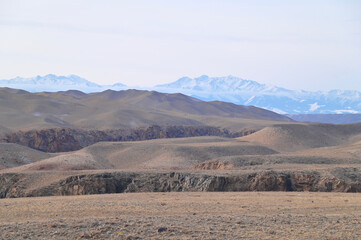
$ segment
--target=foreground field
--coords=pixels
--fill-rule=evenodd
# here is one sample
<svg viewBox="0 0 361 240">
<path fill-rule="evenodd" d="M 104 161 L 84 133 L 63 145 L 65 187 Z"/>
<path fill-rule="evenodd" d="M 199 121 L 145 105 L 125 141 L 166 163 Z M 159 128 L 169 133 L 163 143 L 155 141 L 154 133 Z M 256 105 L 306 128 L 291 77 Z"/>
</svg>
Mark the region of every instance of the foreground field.
<svg viewBox="0 0 361 240">
<path fill-rule="evenodd" d="M 31 198 L 7 199 L 0 199 L 0 239 L 17 239 L 21 238 L 40 239 L 77 239 L 81 238 L 96 239 L 243 239 L 361 239 L 361 195 L 357 193 L 310 193 L 306 192 L 298 193 L 278 192 L 206 193 L 202 192 L 188 193 L 138 193 L 80 196 Z"/>
</svg>

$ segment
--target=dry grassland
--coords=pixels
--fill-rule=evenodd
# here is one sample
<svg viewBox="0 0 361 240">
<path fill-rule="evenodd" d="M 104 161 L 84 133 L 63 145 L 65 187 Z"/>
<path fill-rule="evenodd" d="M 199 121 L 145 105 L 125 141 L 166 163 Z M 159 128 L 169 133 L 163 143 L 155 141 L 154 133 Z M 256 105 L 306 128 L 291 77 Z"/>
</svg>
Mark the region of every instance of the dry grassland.
<svg viewBox="0 0 361 240">
<path fill-rule="evenodd" d="M 7 199 L 0 199 L 0 239 L 80 239 L 84 238 L 93 239 L 361 239 L 361 194 L 329 193 L 300 193 L 278 192 L 205 193 L 201 192 L 191 193 L 147 193 L 54 197 Z"/>
</svg>

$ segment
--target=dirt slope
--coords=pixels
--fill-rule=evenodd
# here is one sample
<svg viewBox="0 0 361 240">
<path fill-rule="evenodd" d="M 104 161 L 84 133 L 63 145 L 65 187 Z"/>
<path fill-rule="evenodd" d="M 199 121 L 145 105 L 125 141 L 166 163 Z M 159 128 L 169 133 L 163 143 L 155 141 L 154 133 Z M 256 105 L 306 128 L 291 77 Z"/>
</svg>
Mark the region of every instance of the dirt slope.
<svg viewBox="0 0 361 240">
<path fill-rule="evenodd" d="M 258 155 L 275 154 L 276 152 L 268 148 L 247 143 L 240 142 L 234 139 L 215 137 L 196 137 L 192 138 L 170 139 L 162 139 L 134 142 L 101 142 L 74 152 L 59 154 L 56 156 L 19 167 L 8 170 L 14 172 L 41 170 L 54 170 L 58 171 L 96 169 L 125 169 L 142 170 L 151 169 L 155 170 L 184 169 L 190 169 L 196 164 L 218 158 L 227 156 Z"/>
<path fill-rule="evenodd" d="M 354 142 L 356 143 L 352 143 L 335 146 L 331 147 L 315 148 L 305 150 L 296 152 L 287 155 L 299 156 L 312 157 L 318 158 L 317 157 L 329 158 L 340 159 L 359 159 L 361 163 L 361 142 Z"/>
<path fill-rule="evenodd" d="M 316 148 L 332 146 L 349 143 L 358 139 L 361 135 L 361 123 L 342 125 L 324 124 L 283 124 L 267 127 L 251 135 L 239 138 L 239 140 L 246 141 L 266 146 L 280 152 L 290 152 L 308 149 L 311 148 Z"/>
<path fill-rule="evenodd" d="M 358 132 L 359 125 L 347 125 L 343 126 L 327 125 L 293 125 L 270 127 L 245 137 L 236 139 L 217 137 L 201 137 L 166 139 L 160 139 L 132 142 L 100 142 L 77 151 L 65 153 L 59 153 L 55 156 L 51 156 L 39 158 L 35 163 L 18 161 L 17 165 L 7 165 L 15 167 L 25 164 L 20 167 L 6 170 L 12 172 L 35 171 L 39 170 L 43 171 L 48 170 L 57 171 L 103 169 L 154 170 L 152 171 L 165 170 L 220 169 L 233 169 L 268 168 L 272 169 L 276 167 L 281 168 L 311 168 L 318 164 L 326 166 L 336 164 L 361 164 L 361 141 L 352 142 L 359 137 Z"/>
<path fill-rule="evenodd" d="M 51 154 L 39 151 L 26 147 L 17 144 L 9 143 L 0 143 L 0 169 L 11 168 L 19 166 L 28 164 L 48 158 L 52 156 Z"/>
<path fill-rule="evenodd" d="M 7 134 L 2 138 L 4 142 L 21 144 L 22 145 L 46 152 L 65 152 L 77 150 L 101 141 L 136 141 L 169 138 L 179 138 L 203 136 L 217 136 L 233 138 L 253 133 L 254 130 L 245 129 L 237 132 L 232 132 L 228 130 L 215 127 L 205 126 L 165 126 L 163 127 L 155 125 L 152 126 L 133 129 L 127 128 L 103 130 L 89 130 L 66 128 L 57 128 L 23 131 L 18 131 Z"/>
<path fill-rule="evenodd" d="M 222 102 L 206 102 L 180 94 L 167 94 L 155 92 L 135 90 L 117 91 L 108 90 L 103 92 L 88 94 L 77 91 L 71 91 L 52 93 L 31 93 L 24 91 L 5 88 L 0 88 L 0 123 L 5 127 L 13 130 L 56 127 L 64 127 L 100 129 L 110 129 L 126 127 L 139 127 L 153 125 L 209 125 L 218 121 L 217 127 L 232 127 L 240 129 L 249 126 L 266 126 L 269 122 L 292 121 L 288 118 L 270 111 L 254 107 L 248 107 Z M 255 123 L 249 119 L 256 119 L 259 121 Z M 234 121 L 236 119 L 244 119 L 240 122 Z"/>
</svg>

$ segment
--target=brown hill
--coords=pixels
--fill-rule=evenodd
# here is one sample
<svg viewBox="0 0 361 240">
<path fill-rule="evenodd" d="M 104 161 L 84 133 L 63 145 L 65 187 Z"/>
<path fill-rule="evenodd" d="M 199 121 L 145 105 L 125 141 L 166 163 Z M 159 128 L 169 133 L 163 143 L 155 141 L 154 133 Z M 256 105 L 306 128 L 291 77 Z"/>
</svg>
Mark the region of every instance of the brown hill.
<svg viewBox="0 0 361 240">
<path fill-rule="evenodd" d="M 11 168 L 19 166 L 28 164 L 44 159 L 51 157 L 53 155 L 46 153 L 42 152 L 26 147 L 17 144 L 9 143 L 0 143 L 0 169 Z"/>
<path fill-rule="evenodd" d="M 88 94 L 73 90 L 64 92 L 50 93 L 45 92 L 39 93 L 30 93 L 25 91 L 6 88 L 0 88 L 0 123 L 6 128 L 14 130 L 40 128 L 62 127 L 104 129 L 109 129 L 127 127 L 139 127 L 153 125 L 207 125 L 237 129 L 242 129 L 246 127 L 252 127 L 259 128 L 280 121 L 292 121 L 286 117 L 267 110 L 221 102 L 206 102 L 180 94 L 168 94 L 155 92 L 135 90 L 117 91 L 108 90 L 103 92 Z"/>
<path fill-rule="evenodd" d="M 76 142 L 68 140 L 69 136 L 79 140 L 83 138 L 87 141 L 79 141 L 93 145 L 77 151 L 62 154 L 42 156 L 29 162 L 18 161 L 12 165 L 2 165 L 6 167 L 14 167 L 24 164 L 22 167 L 9 169 L 9 171 L 42 171 L 46 170 L 57 171 L 111 169 L 130 170 L 172 170 L 181 169 L 185 170 L 198 169 L 262 169 L 284 168 L 289 169 L 312 169 L 318 164 L 323 164 L 317 168 L 327 168 L 333 164 L 360 164 L 361 153 L 360 149 L 360 124 L 341 125 L 319 124 L 310 125 L 302 124 L 291 124 L 289 125 L 278 125 L 264 129 L 248 136 L 239 138 L 203 137 L 165 139 L 131 142 L 101 142 L 94 144 L 88 141 L 96 140 L 97 134 L 76 136 L 72 131 L 68 137 L 61 135 L 57 136 L 65 141 L 56 141 L 47 135 L 43 136 L 50 142 L 34 141 L 40 145 L 51 146 L 53 142 L 61 146 L 68 143 L 76 146 Z M 153 134 L 160 135 L 170 133 L 169 129 L 165 131 L 146 131 L 135 134 L 142 141 L 146 137 L 157 137 Z M 112 131 L 105 135 L 103 131 L 101 136 L 112 137 Z M 175 131 L 179 133 L 189 131 L 183 128 Z M 20 151 L 12 148 L 9 153 L 15 153 Z M 98 131 L 89 131 L 93 134 Z M 113 139 L 102 139 L 109 141 Z"/>
<path fill-rule="evenodd" d="M 360 142 L 354 141 L 360 137 L 360 124 L 342 125 L 315 125 L 293 124 L 291 125 L 279 125 L 267 128 L 248 136 L 236 139 L 232 138 L 212 137 L 201 137 L 170 139 L 162 139 L 132 142 L 100 142 L 77 151 L 55 155 L 39 161 L 15 168 L 9 170 L 14 171 L 25 171 L 50 170 L 55 171 L 103 169 L 160 170 L 172 170 L 181 169 L 185 170 L 196 169 L 257 169 L 278 168 L 305 169 L 313 168 L 318 164 L 322 164 L 321 168 L 327 168 L 333 164 L 360 164 Z M 139 136 L 149 136 L 149 132 Z M 85 136 L 86 140 L 93 139 Z"/>
<path fill-rule="evenodd" d="M 134 142 L 102 142 L 94 144 L 81 150 L 68 153 L 59 154 L 53 157 L 32 163 L 17 168 L 9 169 L 13 172 L 24 171 L 51 170 L 61 171 L 68 170 L 110 169 L 154 170 L 185 169 L 190 169 L 196 164 L 218 158 L 229 156 L 258 155 L 275 154 L 276 152 L 268 148 L 247 143 L 240 142 L 234 139 L 215 137 L 195 137 L 193 138 L 167 139 L 162 139 Z"/>
<path fill-rule="evenodd" d="M 340 145 L 341 144 L 349 143 L 361 137 L 361 123 L 355 124 L 340 125 L 326 124 L 281 124 L 267 127 L 253 134 L 239 138 L 240 140 L 262 145 L 280 152 L 290 152 L 308 149 L 311 148 L 316 148 Z"/>
<path fill-rule="evenodd" d="M 79 194 L 112 193 L 125 188 L 130 191 L 182 191 L 197 181 L 198 189 L 215 189 L 222 191 L 328 191 L 361 191 L 360 178 L 361 161 L 360 142 L 351 143 L 332 147 L 314 148 L 301 151 L 286 153 L 278 153 L 270 148 L 238 139 L 215 137 L 195 137 L 193 138 L 165 139 L 131 142 L 100 142 L 77 151 L 52 155 L 42 160 L 37 159 L 30 162 L 19 161 L 5 169 L 0 170 L 0 195 L 9 197 L 53 195 L 64 194 Z M 14 149 L 9 152 L 14 153 L 18 149 Z M 218 178 L 213 174 L 222 174 Z M 120 187 L 124 183 L 126 188 Z"/>
<path fill-rule="evenodd" d="M 336 146 L 319 148 L 314 148 L 301 151 L 292 153 L 292 155 L 297 156 L 311 157 L 318 158 L 327 158 L 340 159 L 339 163 L 343 161 L 342 160 L 354 159 L 358 160 L 359 163 L 361 163 L 361 141 L 360 141 L 358 142 L 357 142 L 346 144 Z"/>
<path fill-rule="evenodd" d="M 82 148 L 101 141 L 137 141 L 164 138 L 178 138 L 185 137 L 208 136 L 235 137 L 243 136 L 255 132 L 252 130 L 245 130 L 237 132 L 231 132 L 226 129 L 222 129 L 208 126 L 167 126 L 163 127 L 155 125 L 147 127 L 133 129 L 129 128 L 104 130 L 89 130 L 65 128 L 56 128 L 35 130 L 21 131 L 5 134 L 3 138 L 4 142 L 21 144 L 22 145 L 46 152 L 64 152 L 78 150 Z"/>
</svg>

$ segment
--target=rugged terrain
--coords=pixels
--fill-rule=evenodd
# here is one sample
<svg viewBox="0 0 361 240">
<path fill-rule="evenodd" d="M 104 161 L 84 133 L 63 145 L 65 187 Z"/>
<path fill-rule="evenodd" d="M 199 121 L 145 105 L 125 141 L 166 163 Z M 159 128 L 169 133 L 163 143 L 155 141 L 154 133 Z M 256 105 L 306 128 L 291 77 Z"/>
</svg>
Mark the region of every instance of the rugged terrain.
<svg viewBox="0 0 361 240">
<path fill-rule="evenodd" d="M 79 195 L 132 192 L 215 191 L 286 191 L 361 192 L 361 123 L 343 125 L 299 123 L 290 121 L 288 118 L 266 110 L 220 102 L 205 102 L 179 94 L 164 94 L 156 92 L 131 90 L 125 91 L 106 91 L 99 93 L 86 94 L 78 91 L 30 93 L 21 90 L 1 89 L 1 124 L 2 142 L 0 146 L 0 198 L 35 196 Z"/>
<path fill-rule="evenodd" d="M 216 77 L 211 77 L 204 75 L 197 78 L 184 77 L 172 83 L 156 86 L 156 90 L 163 92 L 178 92 L 204 100 L 210 101 L 215 100 L 230 102 L 243 105 L 252 105 L 281 113 L 298 114 L 302 113 L 305 114 L 335 114 L 360 113 L 360 92 L 355 90 L 341 90 L 317 91 L 293 90 L 266 84 L 261 84 L 257 82 L 240 78 L 234 76 Z"/>
<path fill-rule="evenodd" d="M 0 132 L 7 130 L 11 131 L 56 128 L 55 127 L 91 130 L 100 130 L 147 127 L 152 125 L 167 126 L 209 126 L 226 128 L 235 132 L 245 128 L 250 129 L 258 129 L 275 122 L 291 122 L 291 118 L 266 110 L 250 106 L 244 106 L 218 101 L 206 102 L 180 94 L 168 94 L 151 91 L 132 90 L 120 91 L 109 90 L 101 92 L 88 94 L 73 90 L 52 93 L 48 92 L 32 93 L 20 90 L 5 88 L 0 88 L 0 128 Z"/>
<path fill-rule="evenodd" d="M 87 94 L 76 91 L 34 94 L 18 90 L 0 89 L 0 138 L 0 238 L 7 239 L 140 239 L 144 238 L 167 239 L 359 239 L 361 216 L 361 123 L 342 125 L 299 123 L 291 121 L 283 116 L 260 109 L 219 102 L 204 102 L 178 94 L 165 94 L 143 91 L 106 91 L 101 93 Z"/>
<path fill-rule="evenodd" d="M 49 196 L 80 195 L 115 193 L 144 192 L 228 192 L 261 191 L 289 191 L 338 192 L 361 192 L 361 177 L 359 165 L 358 168 L 344 168 L 340 167 L 332 169 L 315 169 L 312 171 L 288 170 L 276 171 L 243 171 L 228 173 L 171 172 L 167 173 L 141 172 L 78 172 L 58 174 L 56 178 L 54 173 L 45 172 L 43 173 L 7 173 L 0 175 L 0 198 L 28 197 Z M 47 182 L 41 182 L 47 179 Z"/>
<path fill-rule="evenodd" d="M 2 184 L 0 190 L 0 197 L 94 194 L 104 193 L 174 191 L 314 191 L 361 192 L 361 177 L 360 124 L 341 125 L 319 124 L 288 124 L 270 126 L 252 134 L 238 138 L 208 137 L 177 138 L 169 139 L 156 139 L 144 141 L 108 142 L 100 142 L 76 151 L 50 154 L 23 147 L 29 150 L 27 162 L 7 158 L 0 173 Z"/>
<path fill-rule="evenodd" d="M 135 87 L 142 89 L 154 90 L 159 92 L 170 93 L 180 93 L 203 100 L 210 101 L 220 101 L 229 102 L 242 105 L 251 105 L 282 113 L 286 113 L 293 114 L 296 120 L 303 121 L 314 121 L 328 123 L 352 123 L 360 121 L 360 116 L 355 114 L 361 111 L 359 103 L 361 96 L 360 91 L 350 90 L 314 91 L 296 90 L 287 89 L 271 85 L 263 84 L 250 80 L 243 79 L 235 76 L 211 77 L 204 75 L 196 78 L 183 77 L 176 81 L 168 84 L 159 85 L 152 87 Z M 18 89 L 23 89 L 32 92 L 49 92 L 66 91 L 72 89 L 88 93 L 91 92 L 100 92 L 108 89 L 115 90 L 131 89 L 120 82 L 112 85 L 99 85 L 75 75 L 63 76 L 58 76 L 53 74 L 49 74 L 44 76 L 38 76 L 30 78 L 25 78 L 17 77 L 13 79 L 5 80 L 0 80 L 0 87 L 6 87 Z M 77 93 L 77 98 L 81 95 Z"/>
<path fill-rule="evenodd" d="M 2 141 L 8 143 L 15 143 L 45 152 L 64 152 L 78 150 L 87 146 L 103 141 L 136 141 L 167 138 L 178 138 L 204 136 L 239 137 L 253 133 L 256 130 L 249 130 L 245 129 L 235 132 L 231 132 L 226 129 L 221 129 L 216 127 L 204 126 L 167 126 L 163 127 L 154 125 L 152 126 L 133 129 L 129 128 L 104 130 L 89 130 L 65 128 L 56 128 L 24 131 L 20 131 L 4 134 Z"/>
</svg>

